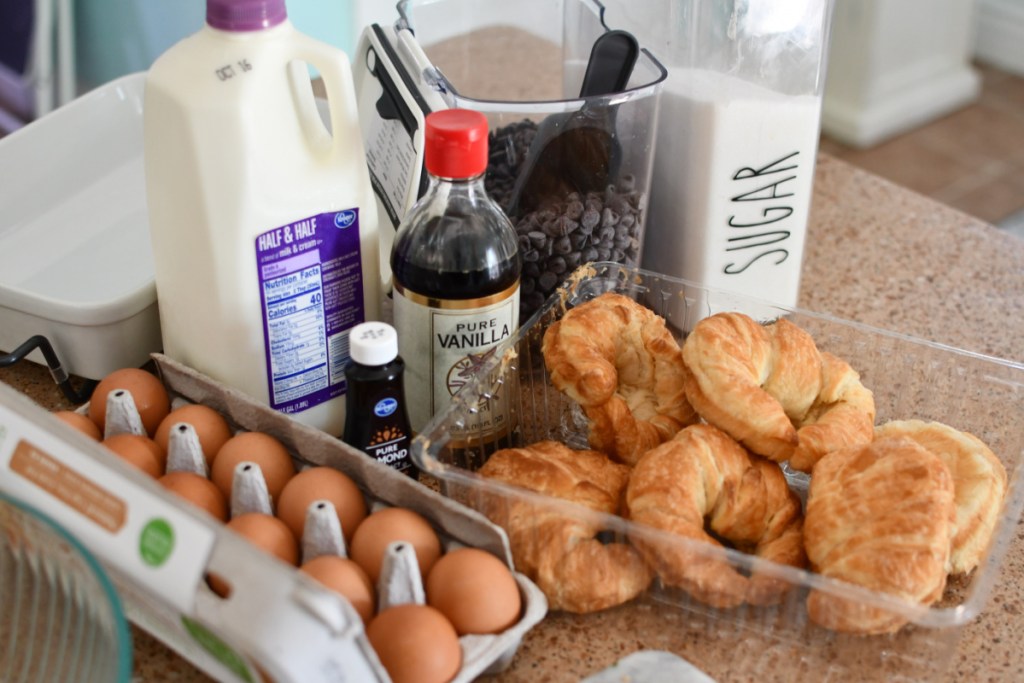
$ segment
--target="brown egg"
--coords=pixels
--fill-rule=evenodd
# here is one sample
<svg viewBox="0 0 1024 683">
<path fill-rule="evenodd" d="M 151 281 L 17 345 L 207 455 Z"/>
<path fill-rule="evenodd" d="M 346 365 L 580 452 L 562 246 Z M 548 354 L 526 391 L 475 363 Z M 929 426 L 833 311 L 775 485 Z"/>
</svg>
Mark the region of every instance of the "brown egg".
<svg viewBox="0 0 1024 683">
<path fill-rule="evenodd" d="M 163 454 L 159 446 L 153 440 L 146 436 L 131 434 L 118 434 L 105 439 L 102 443 L 120 457 L 144 472 L 155 478 L 160 478 L 163 473 Z"/>
<path fill-rule="evenodd" d="M 297 565 L 299 558 L 299 548 L 298 541 L 285 524 L 275 517 L 267 514 L 254 512 L 242 514 L 228 521 L 227 528 L 243 536 L 258 547 L 291 565 Z"/>
<path fill-rule="evenodd" d="M 154 435 L 154 439 L 167 454 L 169 447 L 170 431 L 173 426 L 180 423 L 190 424 L 194 428 L 208 466 L 212 463 L 217 453 L 232 436 L 231 428 L 225 418 L 211 407 L 201 404 L 188 404 L 175 409 L 168 414 L 160 423 Z"/>
<path fill-rule="evenodd" d="M 159 481 L 164 487 L 200 508 L 205 510 L 219 520 L 226 521 L 228 517 L 228 504 L 220 490 L 211 482 L 203 476 L 190 472 L 170 472 L 161 477 Z"/>
<path fill-rule="evenodd" d="M 410 510 L 400 507 L 382 508 L 367 517 L 357 529 L 349 547 L 349 556 L 365 570 L 373 583 L 377 585 L 381 573 L 384 555 L 388 545 L 396 540 L 410 543 L 414 548 L 421 576 L 425 578 L 441 554 L 440 540 L 431 525 L 420 515 Z"/>
<path fill-rule="evenodd" d="M 277 516 L 286 523 L 296 537 L 301 540 L 304 528 L 307 508 L 313 502 L 319 500 L 328 500 L 334 505 L 346 543 L 351 540 L 356 529 L 367 516 L 366 504 L 356 483 L 346 475 L 330 467 L 322 466 L 305 470 L 292 477 L 281 492 L 276 509 Z"/>
<path fill-rule="evenodd" d="M 253 512 L 240 515 L 231 519 L 226 527 L 244 537 L 255 546 L 289 564 L 297 565 L 299 557 L 299 549 L 297 541 L 288 528 L 277 518 L 266 514 Z M 206 576 L 208 584 L 216 595 L 226 598 L 231 594 L 230 578 L 211 573 Z"/>
<path fill-rule="evenodd" d="M 361 567 L 350 559 L 335 555 L 322 555 L 304 563 L 299 569 L 304 572 L 328 588 L 343 596 L 350 602 L 365 624 L 373 617 L 375 606 L 375 591 L 369 578 Z"/>
<path fill-rule="evenodd" d="M 492 554 L 476 548 L 459 548 L 445 554 L 434 565 L 425 581 L 427 603 L 442 612 L 455 628 L 458 634 L 494 634 L 504 632 L 518 621 L 522 607 L 520 593 L 513 574 L 505 564 Z"/>
<path fill-rule="evenodd" d="M 106 420 L 107 398 L 111 391 L 124 390 L 130 393 L 141 417 L 142 423 L 148 435 L 153 436 L 160 423 L 170 411 L 170 400 L 167 392 L 160 379 L 151 373 L 138 368 L 125 368 L 110 373 L 97 384 L 91 396 L 88 411 L 89 416 L 104 434 Z"/>
<path fill-rule="evenodd" d="M 228 440 L 217 453 L 211 469 L 210 478 L 230 501 L 235 466 L 239 463 L 246 461 L 259 465 L 272 501 L 277 501 L 285 485 L 295 474 L 295 465 L 288 451 L 281 442 L 268 434 L 257 432 L 240 432 Z"/>
<path fill-rule="evenodd" d="M 102 440 L 102 434 L 98 426 L 87 415 L 73 411 L 67 410 L 60 410 L 53 413 L 54 416 L 93 439 L 98 441 Z"/>
<path fill-rule="evenodd" d="M 367 627 L 366 635 L 393 683 L 447 683 L 456 676 L 462 665 L 461 647 L 455 629 L 439 611 L 429 606 L 409 603 L 391 607 L 378 614 Z"/>
</svg>

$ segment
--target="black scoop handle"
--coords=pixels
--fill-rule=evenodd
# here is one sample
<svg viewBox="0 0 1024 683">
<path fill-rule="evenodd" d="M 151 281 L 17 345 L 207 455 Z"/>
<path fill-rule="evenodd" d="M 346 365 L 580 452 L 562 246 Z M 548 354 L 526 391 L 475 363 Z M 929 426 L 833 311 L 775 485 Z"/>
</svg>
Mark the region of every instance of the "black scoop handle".
<svg viewBox="0 0 1024 683">
<path fill-rule="evenodd" d="M 604 33 L 595 40 L 583 79 L 580 94 L 581 98 L 620 92 L 625 89 L 639 54 L 639 43 L 632 34 L 623 30 L 611 30 Z"/>
</svg>

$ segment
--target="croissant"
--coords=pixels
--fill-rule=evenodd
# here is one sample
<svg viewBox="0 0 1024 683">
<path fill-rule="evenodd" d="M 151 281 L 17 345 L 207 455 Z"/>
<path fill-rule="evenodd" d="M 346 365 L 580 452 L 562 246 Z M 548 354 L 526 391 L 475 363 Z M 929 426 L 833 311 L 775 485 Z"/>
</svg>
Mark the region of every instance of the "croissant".
<svg viewBox="0 0 1024 683">
<path fill-rule="evenodd" d="M 833 355 L 819 352 L 811 335 L 783 318 L 765 326 L 741 313 L 719 313 L 700 321 L 686 339 L 681 350 L 687 367 L 684 383 L 687 398 L 701 417 L 727 433 L 753 452 L 778 462 L 789 460 L 792 468 L 809 472 L 817 460 L 828 451 L 872 440 L 875 411 L 873 394 L 861 384 L 859 375 L 846 363 Z"/>
<path fill-rule="evenodd" d="M 1006 492 L 1007 478 L 1005 468 L 988 446 L 975 436 L 941 423 L 917 420 L 890 421 L 875 430 L 876 438 L 901 436 L 909 438 L 940 458 L 948 467 L 954 482 L 956 513 L 951 553 L 951 571 L 958 574 L 971 572 L 979 563 L 991 539 Z"/>
<path fill-rule="evenodd" d="M 809 472 L 821 457 L 832 450 L 852 445 L 869 443 L 874 437 L 874 423 L 876 412 L 873 394 L 860 381 L 859 375 L 843 360 L 827 352 L 819 352 L 822 359 L 822 383 L 817 396 L 808 412 L 796 421 L 798 444 L 788 462 L 793 469 Z"/>
<path fill-rule="evenodd" d="M 804 538 L 807 555 L 813 570 L 819 574 L 927 606 L 941 597 L 946 582 L 955 512 L 953 479 L 943 460 L 908 438 L 883 438 L 867 444 L 831 452 L 818 461 L 811 478 L 805 515 Z M 865 634 L 893 632 L 909 621 L 905 615 L 857 599 L 813 588 L 807 599 L 808 616 L 813 622 L 834 630 Z"/>
<path fill-rule="evenodd" d="M 750 454 L 721 430 L 701 423 L 684 428 L 673 439 L 648 451 L 634 467 L 626 493 L 627 516 L 638 524 L 653 527 L 674 535 L 636 533 L 631 540 L 665 584 L 682 588 L 699 600 L 718 608 L 733 607 L 746 602 L 763 606 L 779 602 L 790 585 L 785 581 L 754 571 L 749 578 L 731 567 L 723 553 L 708 552 L 706 544 L 720 545 L 706 529 L 734 544 L 736 548 L 777 563 L 800 567 L 806 562 L 802 544 L 801 502 L 788 486 L 780 467 L 775 463 Z M 679 543 L 679 537 L 700 543 Z"/>
<path fill-rule="evenodd" d="M 623 295 L 607 292 L 570 310 L 546 330 L 542 344 L 542 351 L 552 384 L 579 404 L 589 420 L 589 445 L 620 462 L 632 464 L 649 448 L 670 438 L 685 425 L 695 421 L 696 414 L 685 397 L 684 380 L 686 372 L 679 346 L 662 318 L 649 309 Z"/>
<path fill-rule="evenodd" d="M 581 613 L 594 612 L 629 601 L 646 589 L 652 579 L 652 573 L 633 548 L 624 543 L 602 543 L 597 536 L 603 529 L 597 521 L 572 510 L 562 510 L 553 505 L 533 504 L 526 497 L 510 503 L 495 502 L 484 511 L 494 522 L 506 529 L 517 569 L 532 579 L 545 594 L 552 609 Z M 612 462 L 605 454 L 591 450 L 574 450 L 556 441 L 542 441 L 523 448 L 511 448 L 496 451 L 478 472 L 483 476 L 577 504 L 601 513 L 618 514 L 629 471 L 626 466 Z"/>
</svg>

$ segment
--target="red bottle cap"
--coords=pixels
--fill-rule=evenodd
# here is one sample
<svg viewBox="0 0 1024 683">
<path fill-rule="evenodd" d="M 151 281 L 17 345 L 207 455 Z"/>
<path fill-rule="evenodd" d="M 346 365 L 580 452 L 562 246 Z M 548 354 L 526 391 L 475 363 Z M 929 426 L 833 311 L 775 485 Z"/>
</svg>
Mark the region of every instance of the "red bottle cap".
<svg viewBox="0 0 1024 683">
<path fill-rule="evenodd" d="M 486 118 L 481 112 L 465 109 L 448 109 L 430 113 L 426 118 L 424 160 L 427 171 L 433 175 L 445 178 L 467 178 L 481 174 L 486 170 L 488 161 L 488 126 Z"/>
</svg>

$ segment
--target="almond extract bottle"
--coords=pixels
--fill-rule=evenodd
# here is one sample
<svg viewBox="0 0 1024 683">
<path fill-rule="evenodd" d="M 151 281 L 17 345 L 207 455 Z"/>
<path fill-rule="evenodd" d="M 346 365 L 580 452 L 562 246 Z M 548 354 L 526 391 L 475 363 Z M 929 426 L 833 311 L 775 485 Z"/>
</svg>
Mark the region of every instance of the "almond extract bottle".
<svg viewBox="0 0 1024 683">
<path fill-rule="evenodd" d="M 447 109 L 428 114 L 425 125 L 424 165 L 430 181 L 426 193 L 410 210 L 397 231 L 391 255 L 394 289 L 394 322 L 398 332 L 400 353 L 406 362 L 406 389 L 413 430 L 421 431 L 432 416 L 444 408 L 453 396 L 518 328 L 521 260 L 515 230 L 507 216 L 485 191 L 484 176 L 488 159 L 488 125 L 483 113 L 462 109 Z M 481 402 L 459 433 L 452 433 L 452 446 L 468 440 L 484 444 L 506 435 L 512 426 L 501 395 Z"/>
<path fill-rule="evenodd" d="M 357 325 L 350 330 L 349 345 L 350 360 L 344 369 L 347 386 L 346 419 L 342 440 L 388 466 L 414 477 L 418 474 L 410 456 L 410 443 L 412 438 L 403 386 L 404 362 L 398 354 L 398 344 L 395 328 L 383 322 L 370 322 Z"/>
</svg>

